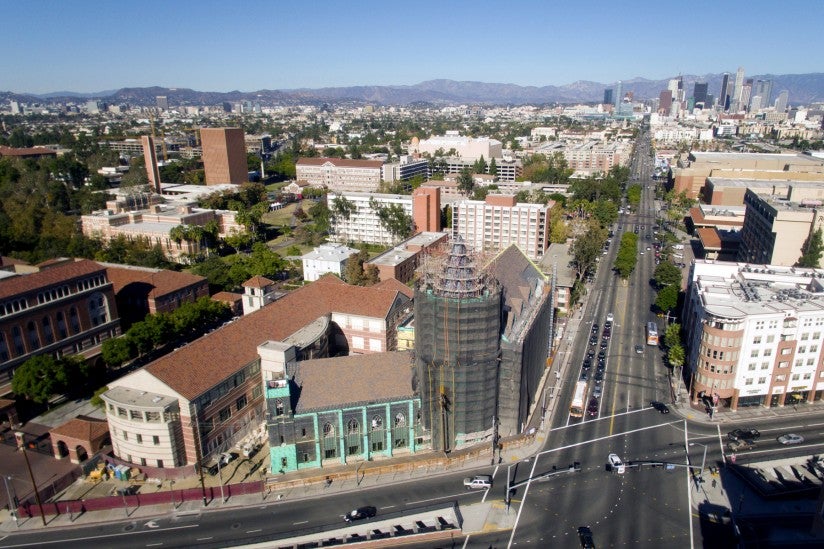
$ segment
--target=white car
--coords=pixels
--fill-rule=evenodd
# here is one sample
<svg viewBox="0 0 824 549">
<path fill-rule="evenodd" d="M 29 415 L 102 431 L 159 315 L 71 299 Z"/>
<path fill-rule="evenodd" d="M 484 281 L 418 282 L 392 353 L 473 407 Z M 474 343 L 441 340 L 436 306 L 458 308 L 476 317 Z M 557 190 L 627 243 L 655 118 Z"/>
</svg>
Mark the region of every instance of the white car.
<svg viewBox="0 0 824 549">
<path fill-rule="evenodd" d="M 784 445 L 789 445 L 800 444 L 804 442 L 804 438 L 802 436 L 795 434 L 785 434 L 777 438 L 778 442 Z"/>
<path fill-rule="evenodd" d="M 623 474 L 625 471 L 625 466 L 619 456 L 614 453 L 608 454 L 608 464 L 611 468 L 611 470 L 619 474 Z"/>
</svg>

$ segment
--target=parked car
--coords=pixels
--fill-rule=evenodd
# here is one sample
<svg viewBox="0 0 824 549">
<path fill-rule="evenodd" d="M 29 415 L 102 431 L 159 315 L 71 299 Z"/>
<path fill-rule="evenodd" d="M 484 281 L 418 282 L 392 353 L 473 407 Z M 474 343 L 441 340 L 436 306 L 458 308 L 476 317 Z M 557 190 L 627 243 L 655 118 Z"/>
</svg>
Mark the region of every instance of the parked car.
<svg viewBox="0 0 824 549">
<path fill-rule="evenodd" d="M 744 429 L 740 428 L 729 432 L 728 437 L 731 441 L 735 441 L 742 440 L 752 441 L 760 437 L 760 432 L 756 429 L 752 428 L 748 428 Z"/>
<path fill-rule="evenodd" d="M 640 345 L 635 345 L 635 352 L 638 354 L 643 354 L 643 347 Z"/>
<path fill-rule="evenodd" d="M 347 522 L 357 521 L 362 519 L 375 517 L 377 513 L 377 509 L 373 506 L 363 506 L 365 507 L 360 507 L 349 512 L 344 516 L 344 520 Z"/>
<path fill-rule="evenodd" d="M 261 446 L 260 444 L 256 443 L 252 444 L 247 444 L 243 446 L 242 452 L 243 456 L 247 459 L 253 457 L 257 453 Z"/>
<path fill-rule="evenodd" d="M 777 438 L 778 442 L 784 445 L 789 445 L 800 444 L 804 442 L 804 438 L 802 436 L 795 434 L 785 434 Z"/>
<path fill-rule="evenodd" d="M 667 414 L 671 411 L 670 410 L 667 405 L 662 402 L 656 401 L 652 401 L 651 400 L 650 405 L 658 411 L 663 414 Z"/>
<path fill-rule="evenodd" d="M 472 477 L 468 477 L 463 479 L 463 483 L 464 487 L 468 490 L 479 489 L 487 489 L 491 488 L 493 483 L 491 475 L 476 475 Z"/>
<path fill-rule="evenodd" d="M 238 458 L 238 454 L 233 452 L 224 452 L 220 454 L 219 459 L 220 466 L 222 467 L 227 465 L 233 461 Z"/>
</svg>

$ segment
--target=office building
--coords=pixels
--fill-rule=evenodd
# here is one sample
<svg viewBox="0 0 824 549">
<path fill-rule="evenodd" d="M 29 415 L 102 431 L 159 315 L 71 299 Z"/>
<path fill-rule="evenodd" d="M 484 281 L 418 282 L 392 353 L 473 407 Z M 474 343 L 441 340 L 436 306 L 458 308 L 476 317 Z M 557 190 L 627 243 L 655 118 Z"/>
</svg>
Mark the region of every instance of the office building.
<svg viewBox="0 0 824 549">
<path fill-rule="evenodd" d="M 106 268 L 90 260 L 61 259 L 52 261 L 40 267 L 20 265 L 13 270 L 0 272 L 0 364 L 0 396 L 10 392 L 11 381 L 14 370 L 31 358 L 42 354 L 58 358 L 75 355 L 90 360 L 98 359 L 102 342 L 120 334 L 120 322 L 112 284 L 107 277 Z"/>
<path fill-rule="evenodd" d="M 463 200 L 453 203 L 453 222 L 452 233 L 453 237 L 461 237 L 466 246 L 477 252 L 485 251 L 498 252 L 515 243 L 532 261 L 540 259 L 549 244 L 549 212 L 555 202 L 550 200 L 547 205 L 539 204 L 517 203 L 514 195 L 501 195 L 489 194 L 484 201 L 474 200 Z"/>
<path fill-rule="evenodd" d="M 753 88 L 753 79 L 750 78 L 746 79 L 742 89 L 741 96 L 741 100 L 742 110 L 750 107 Z"/>
<path fill-rule="evenodd" d="M 619 111 L 623 100 L 622 81 L 618 80 L 616 87 L 616 90 L 614 98 L 614 105 L 616 113 Z"/>
<path fill-rule="evenodd" d="M 693 95 L 695 107 L 703 109 L 710 106 L 707 99 L 708 83 L 695 82 L 694 86 Z"/>
<path fill-rule="evenodd" d="M 609 88 L 604 90 L 603 104 L 607 105 L 611 105 L 614 101 L 613 96 L 613 89 Z"/>
<path fill-rule="evenodd" d="M 776 113 L 783 113 L 786 111 L 788 104 L 788 90 L 782 90 L 779 94 L 774 104 L 774 109 Z"/>
<path fill-rule="evenodd" d="M 307 182 L 310 186 L 326 188 L 335 193 L 356 192 L 370 192 L 378 190 L 381 180 L 383 162 L 371 160 L 357 160 L 333 158 L 299 158 L 296 164 L 296 180 Z"/>
<path fill-rule="evenodd" d="M 724 72 L 722 78 L 721 85 L 719 95 L 719 111 L 725 112 L 729 110 L 730 104 L 731 87 L 730 84 L 730 73 Z"/>
<path fill-rule="evenodd" d="M 397 181 L 407 181 L 417 176 L 425 179 L 428 177 L 429 163 L 427 159 L 415 159 L 410 156 L 402 156 L 399 162 L 383 164 L 382 169 L 382 181 L 391 183 Z"/>
<path fill-rule="evenodd" d="M 759 79 L 755 81 L 753 92 L 753 102 L 751 106 L 751 111 L 757 111 L 765 108 L 771 104 L 772 88 L 773 84 L 772 80 L 763 80 Z M 754 101 L 757 96 L 760 101 Z"/>
<path fill-rule="evenodd" d="M 742 242 L 738 260 L 750 263 L 790 266 L 797 264 L 802 254 L 803 245 L 812 233 L 821 228 L 824 223 L 824 218 L 820 217 L 821 211 L 820 200 L 798 203 L 758 194 L 748 189 L 743 200 L 747 208 L 741 234 Z M 824 268 L 824 256 L 818 264 Z"/>
<path fill-rule="evenodd" d="M 248 169 L 244 133 L 241 128 L 202 128 L 200 130 L 206 185 L 229 184 L 241 185 L 248 181 Z"/>
<path fill-rule="evenodd" d="M 156 96 L 156 105 L 158 109 L 164 110 L 168 110 L 169 107 L 168 100 L 167 96 Z"/>
<path fill-rule="evenodd" d="M 670 116 L 673 100 L 673 95 L 672 91 L 668 89 L 669 90 L 662 90 L 659 95 L 659 100 L 658 113 L 662 116 Z"/>
<path fill-rule="evenodd" d="M 741 97 L 744 81 L 744 67 L 739 67 L 736 73 L 734 84 L 732 99 L 731 101 L 732 105 L 731 110 L 738 112 L 747 107 L 741 103 Z"/>
<path fill-rule="evenodd" d="M 821 400 L 824 390 L 824 271 L 764 264 L 715 262 L 697 259 L 692 265 L 683 318 L 683 329 L 688 338 L 684 380 L 689 383 L 691 402 L 737 409 L 748 406 L 772 406 L 796 405 Z"/>
</svg>

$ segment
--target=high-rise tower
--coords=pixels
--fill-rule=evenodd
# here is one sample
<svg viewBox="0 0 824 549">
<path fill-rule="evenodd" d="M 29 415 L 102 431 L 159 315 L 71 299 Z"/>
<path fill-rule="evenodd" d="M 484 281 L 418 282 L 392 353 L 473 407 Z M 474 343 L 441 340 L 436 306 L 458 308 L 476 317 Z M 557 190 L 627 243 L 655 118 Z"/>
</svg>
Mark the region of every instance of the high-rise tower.
<svg viewBox="0 0 824 549">
<path fill-rule="evenodd" d="M 248 168 L 243 128 L 201 128 L 201 139 L 206 185 L 211 185 L 231 183 L 239 185 L 248 182 Z"/>
<path fill-rule="evenodd" d="M 730 102 L 730 80 L 729 82 L 730 74 L 726 72 L 723 73 L 720 91 L 718 98 L 719 104 L 719 110 L 723 112 L 729 110 Z"/>
</svg>

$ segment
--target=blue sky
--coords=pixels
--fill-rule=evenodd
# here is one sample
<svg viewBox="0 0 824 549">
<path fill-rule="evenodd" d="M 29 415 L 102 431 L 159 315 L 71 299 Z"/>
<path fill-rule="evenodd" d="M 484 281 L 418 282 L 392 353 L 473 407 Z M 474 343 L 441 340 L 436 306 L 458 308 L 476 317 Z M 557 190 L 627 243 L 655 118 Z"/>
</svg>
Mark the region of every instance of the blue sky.
<svg viewBox="0 0 824 549">
<path fill-rule="evenodd" d="M 663 78 L 675 75 L 732 72 L 742 65 L 748 75 L 821 72 L 820 39 L 824 2 L 817 0 L 724 0 L 683 2 L 632 0 L 602 2 L 593 0 L 495 1 L 478 0 L 358 1 L 229 1 L 141 0 L 137 2 L 68 0 L 0 0 L 0 90 L 39 93 L 63 91 L 91 92 L 133 86 L 183 87 L 206 91 L 310 88 L 357 85 L 408 85 L 438 78 L 533 85 L 561 85 L 584 79 L 606 83 L 638 77 Z"/>
</svg>

